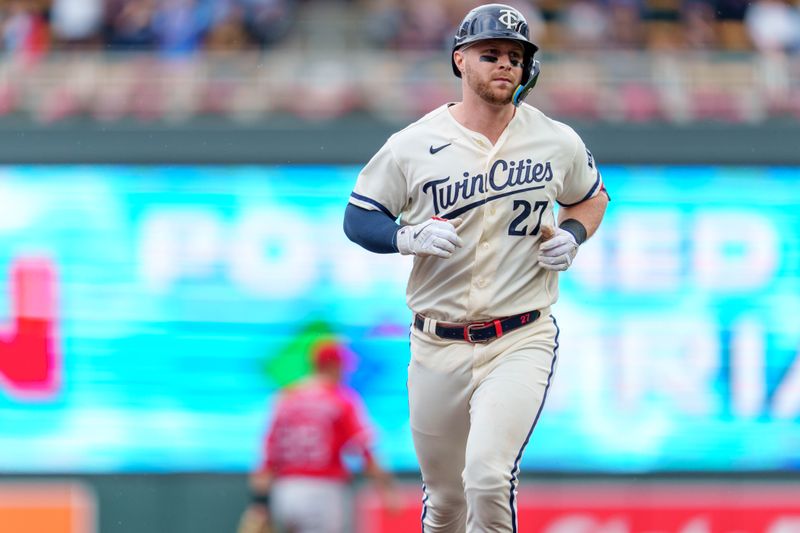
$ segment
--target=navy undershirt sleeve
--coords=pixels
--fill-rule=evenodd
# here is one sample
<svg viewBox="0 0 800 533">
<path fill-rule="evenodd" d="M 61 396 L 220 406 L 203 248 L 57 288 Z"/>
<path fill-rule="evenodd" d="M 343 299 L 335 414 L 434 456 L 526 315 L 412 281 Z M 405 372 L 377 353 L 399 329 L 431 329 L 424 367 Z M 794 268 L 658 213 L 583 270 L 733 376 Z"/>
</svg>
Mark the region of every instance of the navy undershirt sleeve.
<svg viewBox="0 0 800 533">
<path fill-rule="evenodd" d="M 398 253 L 395 238 L 395 234 L 400 227 L 392 218 L 381 211 L 364 209 L 348 203 L 345 211 L 344 220 L 344 231 L 348 238 L 371 252 L 380 253 Z"/>
</svg>

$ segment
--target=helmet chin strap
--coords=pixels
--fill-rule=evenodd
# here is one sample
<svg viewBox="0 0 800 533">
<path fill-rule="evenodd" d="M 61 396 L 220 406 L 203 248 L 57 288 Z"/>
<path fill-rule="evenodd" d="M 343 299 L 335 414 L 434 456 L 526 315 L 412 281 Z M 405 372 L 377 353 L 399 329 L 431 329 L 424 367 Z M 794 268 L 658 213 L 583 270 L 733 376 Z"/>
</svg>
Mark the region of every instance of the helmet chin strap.
<svg viewBox="0 0 800 533">
<path fill-rule="evenodd" d="M 540 64 L 538 60 L 534 60 L 532 63 L 530 75 L 527 82 L 523 85 L 522 84 L 518 85 L 514 92 L 512 99 L 512 103 L 517 108 L 527 96 L 536 84 L 540 71 Z"/>
</svg>

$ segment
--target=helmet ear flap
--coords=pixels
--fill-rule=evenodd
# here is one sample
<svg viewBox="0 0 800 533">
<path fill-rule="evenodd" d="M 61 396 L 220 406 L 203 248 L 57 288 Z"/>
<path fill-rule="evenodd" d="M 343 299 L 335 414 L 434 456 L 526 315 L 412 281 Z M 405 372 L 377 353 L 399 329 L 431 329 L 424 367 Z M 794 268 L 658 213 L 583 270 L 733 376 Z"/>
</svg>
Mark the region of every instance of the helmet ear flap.
<svg viewBox="0 0 800 533">
<path fill-rule="evenodd" d="M 520 84 L 515 90 L 512 98 L 512 102 L 515 107 L 518 107 L 534 87 L 538 79 L 540 72 L 540 64 L 538 60 L 532 60 L 529 72 L 528 73 L 527 79 L 524 84 Z"/>
</svg>

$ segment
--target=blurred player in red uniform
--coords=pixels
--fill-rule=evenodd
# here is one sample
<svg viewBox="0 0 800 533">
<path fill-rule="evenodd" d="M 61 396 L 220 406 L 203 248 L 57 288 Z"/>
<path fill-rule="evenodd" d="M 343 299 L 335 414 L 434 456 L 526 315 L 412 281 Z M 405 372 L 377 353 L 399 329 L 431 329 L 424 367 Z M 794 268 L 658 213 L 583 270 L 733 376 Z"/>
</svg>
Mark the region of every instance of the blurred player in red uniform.
<svg viewBox="0 0 800 533">
<path fill-rule="evenodd" d="M 356 392 L 341 382 L 348 357 L 345 349 L 335 343 L 325 341 L 313 349 L 314 374 L 306 380 L 284 391 L 277 401 L 272 423 L 265 440 L 265 458 L 259 469 L 251 475 L 250 482 L 253 498 L 241 520 L 239 533 L 268 533 L 271 525 L 280 533 L 343 533 L 350 514 L 348 497 L 350 473 L 343 463 L 343 455 L 353 453 L 363 457 L 364 472 L 375 481 L 391 506 L 391 476 L 381 468 L 371 451 L 368 423 L 362 411 L 361 401 Z"/>
</svg>

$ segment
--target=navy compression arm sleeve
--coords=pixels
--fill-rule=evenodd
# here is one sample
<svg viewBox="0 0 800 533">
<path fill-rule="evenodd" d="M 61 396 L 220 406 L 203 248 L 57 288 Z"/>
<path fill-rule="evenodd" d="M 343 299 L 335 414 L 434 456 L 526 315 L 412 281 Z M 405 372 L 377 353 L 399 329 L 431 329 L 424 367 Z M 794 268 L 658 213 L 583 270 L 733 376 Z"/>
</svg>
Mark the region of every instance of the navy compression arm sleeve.
<svg viewBox="0 0 800 533">
<path fill-rule="evenodd" d="M 398 253 L 395 238 L 395 234 L 400 227 L 394 220 L 381 211 L 364 209 L 348 203 L 345 211 L 344 220 L 344 231 L 348 238 L 371 252 L 380 253 Z"/>
</svg>

